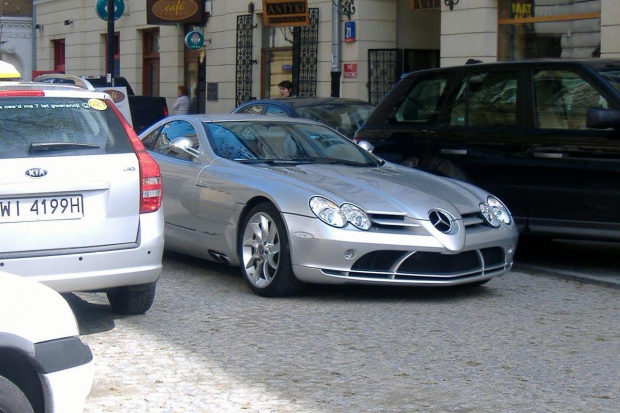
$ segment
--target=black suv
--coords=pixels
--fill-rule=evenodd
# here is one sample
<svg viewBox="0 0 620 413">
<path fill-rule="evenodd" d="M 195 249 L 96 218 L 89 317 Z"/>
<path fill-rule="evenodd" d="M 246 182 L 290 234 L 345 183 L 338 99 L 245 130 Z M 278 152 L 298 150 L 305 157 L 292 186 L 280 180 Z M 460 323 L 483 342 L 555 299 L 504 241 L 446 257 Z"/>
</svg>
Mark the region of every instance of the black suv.
<svg viewBox="0 0 620 413">
<path fill-rule="evenodd" d="M 501 198 L 511 210 L 521 233 L 554 237 L 620 240 L 620 60 L 539 60 L 467 65 L 420 71 L 404 75 L 377 107 L 354 137 L 358 141 L 367 141 L 373 145 L 375 154 L 389 161 L 469 182 L 485 189 Z"/>
</svg>

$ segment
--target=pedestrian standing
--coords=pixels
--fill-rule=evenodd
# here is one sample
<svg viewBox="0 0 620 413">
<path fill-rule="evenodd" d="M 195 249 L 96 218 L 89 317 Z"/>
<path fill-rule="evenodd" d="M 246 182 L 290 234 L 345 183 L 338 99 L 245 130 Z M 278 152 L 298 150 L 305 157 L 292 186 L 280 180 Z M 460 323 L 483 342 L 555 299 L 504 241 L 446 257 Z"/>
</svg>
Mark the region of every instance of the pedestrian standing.
<svg viewBox="0 0 620 413">
<path fill-rule="evenodd" d="M 188 114 L 190 109 L 190 99 L 188 96 L 188 88 L 182 85 L 178 85 L 178 97 L 172 108 L 175 114 Z"/>
</svg>

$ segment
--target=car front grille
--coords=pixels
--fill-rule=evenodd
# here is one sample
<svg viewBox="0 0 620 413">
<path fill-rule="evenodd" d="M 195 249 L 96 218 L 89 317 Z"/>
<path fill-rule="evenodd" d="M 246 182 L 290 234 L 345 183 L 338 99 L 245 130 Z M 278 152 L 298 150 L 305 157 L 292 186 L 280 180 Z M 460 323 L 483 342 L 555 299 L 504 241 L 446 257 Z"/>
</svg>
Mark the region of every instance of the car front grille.
<svg viewBox="0 0 620 413">
<path fill-rule="evenodd" d="M 375 251 L 358 258 L 349 272 L 323 270 L 328 275 L 366 280 L 384 280 L 388 281 L 437 284 L 446 283 L 500 273 L 506 271 L 511 266 L 506 261 L 504 250 L 500 247 L 493 247 L 477 250 L 467 251 L 457 254 L 446 254 L 418 251 L 408 252 L 389 250 Z"/>
</svg>

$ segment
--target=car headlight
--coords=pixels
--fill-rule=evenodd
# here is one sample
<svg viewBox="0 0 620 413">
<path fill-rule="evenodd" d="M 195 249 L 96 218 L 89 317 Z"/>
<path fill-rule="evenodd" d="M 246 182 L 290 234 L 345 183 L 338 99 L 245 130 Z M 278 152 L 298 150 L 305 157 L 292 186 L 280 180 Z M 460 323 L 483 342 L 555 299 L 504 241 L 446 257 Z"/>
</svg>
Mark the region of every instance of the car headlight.
<svg viewBox="0 0 620 413">
<path fill-rule="evenodd" d="M 482 214 L 489 224 L 497 228 L 503 223 L 507 225 L 512 222 L 511 214 L 507 207 L 497 198 L 493 196 L 488 196 L 487 203 L 480 203 L 480 210 Z"/>
<path fill-rule="evenodd" d="M 360 208 L 350 203 L 346 203 L 340 206 L 325 197 L 315 196 L 310 199 L 310 207 L 313 213 L 322 221 L 329 225 L 340 228 L 345 227 L 349 222 L 358 229 L 367 230 L 371 227 L 370 221 L 366 213 Z"/>
</svg>

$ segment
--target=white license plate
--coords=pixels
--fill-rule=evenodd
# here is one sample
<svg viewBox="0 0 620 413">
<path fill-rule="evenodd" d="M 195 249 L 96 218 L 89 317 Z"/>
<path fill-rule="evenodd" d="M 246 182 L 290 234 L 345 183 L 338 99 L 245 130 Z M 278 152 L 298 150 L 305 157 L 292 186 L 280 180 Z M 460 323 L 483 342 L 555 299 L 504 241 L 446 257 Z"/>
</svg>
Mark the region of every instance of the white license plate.
<svg viewBox="0 0 620 413">
<path fill-rule="evenodd" d="M 9 199 L 0 199 L 0 223 L 56 220 L 79 219 L 83 218 L 84 214 L 83 199 L 82 195 L 71 195 L 73 196 L 57 197 L 21 198 Z"/>
</svg>

